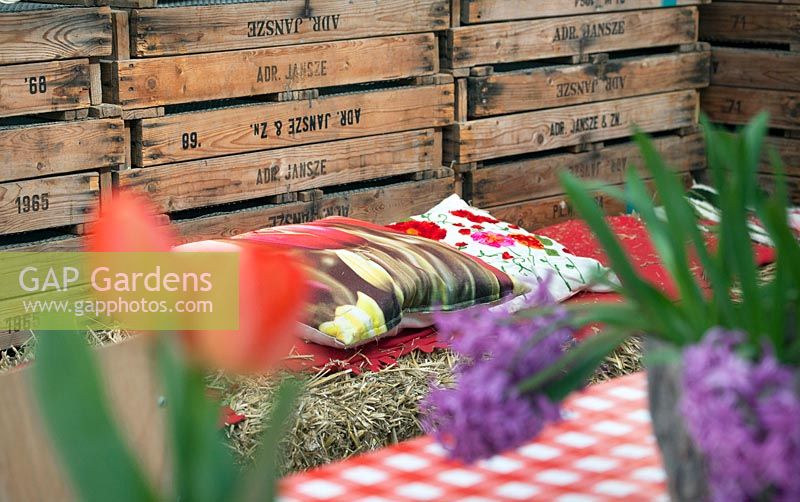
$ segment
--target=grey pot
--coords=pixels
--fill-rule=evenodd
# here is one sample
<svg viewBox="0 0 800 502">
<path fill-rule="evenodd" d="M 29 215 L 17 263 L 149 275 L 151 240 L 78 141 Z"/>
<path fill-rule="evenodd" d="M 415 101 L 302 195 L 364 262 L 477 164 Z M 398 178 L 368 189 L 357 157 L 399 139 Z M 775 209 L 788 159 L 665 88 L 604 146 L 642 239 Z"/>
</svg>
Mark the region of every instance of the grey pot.
<svg viewBox="0 0 800 502">
<path fill-rule="evenodd" d="M 661 454 L 663 463 L 667 476 L 667 482 L 670 496 L 673 501 L 685 501 L 696 502 L 708 499 L 708 489 L 703 458 L 696 449 L 686 430 L 679 404 L 681 395 L 681 367 L 679 363 L 659 363 L 647 366 L 647 375 L 649 406 L 654 432 Z M 663 346 L 662 342 L 645 337 L 644 346 L 645 352 L 654 352 Z"/>
</svg>

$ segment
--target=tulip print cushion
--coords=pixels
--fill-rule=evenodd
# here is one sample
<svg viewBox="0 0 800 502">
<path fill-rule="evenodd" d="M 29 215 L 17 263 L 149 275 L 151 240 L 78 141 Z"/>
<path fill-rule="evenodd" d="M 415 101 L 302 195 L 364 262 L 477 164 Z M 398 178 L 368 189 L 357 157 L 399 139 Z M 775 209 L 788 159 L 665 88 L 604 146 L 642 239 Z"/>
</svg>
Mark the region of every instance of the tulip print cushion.
<svg viewBox="0 0 800 502">
<path fill-rule="evenodd" d="M 445 243 L 475 257 L 523 282 L 534 285 L 541 283 L 549 276 L 549 280 L 545 282 L 553 299 L 560 302 L 582 290 L 599 291 L 609 291 L 608 286 L 599 284 L 595 281 L 599 276 L 607 274 L 608 270 L 593 258 L 577 256 L 559 243 L 546 237 L 533 234 L 515 225 L 498 220 L 489 213 L 471 206 L 455 194 L 443 201 L 426 213 L 412 217 L 407 221 L 397 223 L 387 226 L 411 235 L 417 235 Z"/>
<path fill-rule="evenodd" d="M 303 319 L 304 337 L 311 341 L 341 348 L 353 347 L 381 337 L 394 335 L 401 327 L 420 327 L 432 324 L 430 312 L 459 310 L 480 304 L 500 303 L 518 293 L 528 291 L 505 273 L 440 242 L 390 230 L 384 227 L 348 218 L 332 217 L 312 223 L 269 228 L 238 235 L 233 240 L 290 248 L 300 255 L 311 283 L 312 295 Z M 204 243 L 195 243 L 182 246 L 185 251 Z"/>
</svg>

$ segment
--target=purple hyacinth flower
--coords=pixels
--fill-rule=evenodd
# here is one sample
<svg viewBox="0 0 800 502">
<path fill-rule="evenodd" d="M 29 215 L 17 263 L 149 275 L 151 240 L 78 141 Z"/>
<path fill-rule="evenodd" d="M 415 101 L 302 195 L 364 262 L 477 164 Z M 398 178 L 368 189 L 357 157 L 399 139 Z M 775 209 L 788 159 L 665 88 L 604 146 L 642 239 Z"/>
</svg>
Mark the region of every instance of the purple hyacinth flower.
<svg viewBox="0 0 800 502">
<path fill-rule="evenodd" d="M 689 433 L 706 459 L 712 498 L 719 501 L 767 499 L 774 500 L 800 500 L 800 478 L 796 472 L 800 464 L 800 400 L 795 369 L 780 364 L 770 350 L 766 350 L 758 361 L 750 361 L 743 358 L 736 351 L 746 338 L 743 333 L 716 328 L 709 331 L 700 343 L 685 349 L 683 359 L 683 395 L 681 407 Z"/>
<path fill-rule="evenodd" d="M 442 317 L 437 324 L 440 334 L 464 361 L 454 369 L 456 384 L 450 389 L 434 388 L 420 405 L 423 429 L 434 436 L 453 456 L 467 462 L 489 457 L 522 444 L 537 435 L 546 423 L 560 419 L 560 407 L 541 393 L 520 393 L 517 387 L 522 381 L 549 367 L 561 357 L 573 338 L 573 328 L 566 326 L 567 314 L 565 310 L 557 308 L 532 317 L 513 317 L 503 311 L 477 308 L 462 313 L 448 314 Z M 542 306 L 552 303 L 544 285 L 544 292 L 530 295 L 531 300 Z"/>
</svg>

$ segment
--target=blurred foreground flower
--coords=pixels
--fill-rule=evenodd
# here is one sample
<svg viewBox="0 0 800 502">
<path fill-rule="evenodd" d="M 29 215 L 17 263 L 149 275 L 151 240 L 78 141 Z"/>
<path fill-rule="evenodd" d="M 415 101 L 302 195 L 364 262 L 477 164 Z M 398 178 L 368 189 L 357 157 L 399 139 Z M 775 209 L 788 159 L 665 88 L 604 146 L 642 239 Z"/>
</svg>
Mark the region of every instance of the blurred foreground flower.
<svg viewBox="0 0 800 502">
<path fill-rule="evenodd" d="M 713 499 L 718 501 L 743 500 L 800 500 L 800 477 L 796 474 L 800 463 L 800 398 L 797 381 L 793 368 L 780 364 L 770 350 L 765 350 L 759 361 L 751 362 L 737 353 L 746 339 L 745 333 L 714 328 L 708 332 L 700 343 L 687 347 L 683 353 L 683 395 L 681 408 L 690 435 L 706 458 Z"/>
<path fill-rule="evenodd" d="M 200 329 L 182 334 L 186 347 L 197 360 L 215 368 L 237 373 L 268 371 L 277 360 L 288 354 L 294 340 L 293 331 L 307 295 L 307 285 L 301 265 L 285 248 L 263 243 L 256 245 L 241 241 L 209 241 L 191 249 L 197 252 L 239 252 L 239 331 L 209 331 Z M 91 252 L 169 252 L 175 239 L 170 227 L 159 224 L 150 204 L 144 198 L 125 192 L 115 195 L 114 202 L 91 226 L 86 249 Z"/>
<path fill-rule="evenodd" d="M 302 308 L 308 287 L 300 265 L 289 251 L 267 243 L 252 245 L 227 240 L 209 243 L 204 251 L 239 252 L 239 329 L 235 331 L 190 331 L 179 337 L 169 333 L 151 338 L 155 345 L 163 390 L 152 398 L 164 413 L 169 442 L 162 451 L 170 456 L 169 486 L 154 486 L 136 456 L 132 454 L 109 403 L 94 352 L 86 345 L 83 333 L 55 332 L 39 337 L 34 372 L 37 400 L 47 429 L 78 500 L 105 502 L 110 500 L 134 502 L 164 500 L 198 501 L 275 500 L 280 440 L 283 435 L 301 384 L 290 377 L 283 380 L 276 393 L 254 465 L 246 469 L 236 464 L 219 428 L 220 404 L 207 396 L 204 366 L 231 371 L 268 371 L 292 344 L 292 329 Z M 173 233 L 159 223 L 145 200 L 121 192 L 91 227 L 87 250 L 94 252 L 170 252 Z"/>
</svg>

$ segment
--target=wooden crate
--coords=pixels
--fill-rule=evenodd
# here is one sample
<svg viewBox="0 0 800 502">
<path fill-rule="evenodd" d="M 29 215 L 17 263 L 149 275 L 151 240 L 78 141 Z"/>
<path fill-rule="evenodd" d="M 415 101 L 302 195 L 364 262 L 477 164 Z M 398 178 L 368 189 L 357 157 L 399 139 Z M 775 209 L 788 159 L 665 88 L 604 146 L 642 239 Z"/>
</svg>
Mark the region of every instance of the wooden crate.
<svg viewBox="0 0 800 502">
<path fill-rule="evenodd" d="M 623 183 L 627 170 L 633 167 L 641 167 L 644 162 L 637 145 L 630 140 L 620 144 L 602 146 L 596 150 L 580 153 L 564 153 L 534 156 L 485 166 L 469 172 L 469 192 L 464 195 L 477 207 L 491 207 L 564 194 L 558 177 L 561 172 L 568 171 L 577 177 L 599 181 L 610 185 Z M 684 136 L 670 135 L 654 138 L 654 146 L 668 165 L 677 172 L 690 172 L 705 169 L 705 154 L 701 133 L 693 133 Z"/>
<path fill-rule="evenodd" d="M 104 101 L 121 105 L 125 110 L 176 104 L 260 95 L 307 89 L 400 79 L 438 73 L 438 41 L 433 33 L 422 33 L 277 47 L 176 56 L 122 60 L 103 64 Z"/>
<path fill-rule="evenodd" d="M 252 153 L 164 165 L 149 168 L 125 170 L 117 173 L 119 187 L 146 194 L 161 211 L 170 212 L 259 198 L 407 174 L 439 168 L 441 164 L 441 132 L 432 128 L 413 131 L 395 133 Z"/>
<path fill-rule="evenodd" d="M 784 172 L 787 176 L 800 177 L 800 138 L 793 138 L 769 136 L 766 143 L 768 149 L 773 149 L 780 157 L 784 165 Z M 765 152 L 764 161 L 762 164 L 761 171 L 767 173 L 774 173 L 767 152 Z"/>
<path fill-rule="evenodd" d="M 454 95 L 453 80 L 450 74 L 420 77 L 420 82 L 405 86 L 358 92 L 339 93 L 282 102 L 265 102 L 172 114 L 135 121 L 132 125 L 132 162 L 134 166 L 142 167 L 321 142 L 449 125 L 453 122 Z"/>
<path fill-rule="evenodd" d="M 112 28 L 111 10 L 107 7 L 77 8 L 25 2 L 13 4 L 0 3 L 0 65 L 48 61 L 77 58 L 103 57 L 111 55 Z M 21 73 L 20 77 L 28 76 Z"/>
<path fill-rule="evenodd" d="M 658 0 L 581 0 L 577 1 L 545 0 L 518 2 L 506 0 L 456 0 L 454 5 L 460 4 L 460 24 L 475 24 L 491 22 L 555 17 L 621 11 L 661 8 L 673 6 L 682 6 L 697 5 L 711 0 L 674 0 L 670 1 Z"/>
<path fill-rule="evenodd" d="M 736 125 L 746 124 L 752 117 L 762 111 L 767 111 L 770 115 L 770 126 L 779 129 L 800 131 L 800 90 L 795 91 L 761 90 L 755 91 L 751 88 L 737 87 L 726 87 L 718 85 L 712 85 L 702 92 L 702 109 L 713 121 L 725 124 Z"/>
<path fill-rule="evenodd" d="M 466 104 L 458 103 L 462 110 L 466 106 L 468 119 L 587 103 L 636 96 L 707 87 L 709 80 L 710 47 L 706 44 L 686 45 L 681 51 L 628 57 L 610 58 L 604 54 L 596 56 L 592 62 L 573 65 L 539 65 L 529 68 L 495 72 L 492 67 L 476 67 L 471 70 L 471 76 L 467 78 L 467 93 L 459 93 L 459 100 L 466 100 Z"/>
<path fill-rule="evenodd" d="M 125 162 L 125 143 L 123 123 L 120 118 L 94 119 L 67 121 L 50 121 L 23 118 L 0 121 L 0 182 L 105 168 L 113 168 Z"/>
<path fill-rule="evenodd" d="M 766 89 L 780 91 L 800 91 L 800 52 L 795 52 L 765 49 L 714 46 L 712 50 L 711 77 L 711 84 L 715 86 L 743 87 L 757 89 Z M 758 101 L 759 93 L 754 93 L 748 101 Z"/>
<path fill-rule="evenodd" d="M 725 1 L 715 2 L 701 7 L 700 35 L 702 39 L 717 42 L 751 42 L 782 45 L 794 50 L 800 50 L 800 4 L 793 2 L 784 2 L 795 5 L 786 5 L 774 3 L 746 3 Z"/>
<path fill-rule="evenodd" d="M 512 222 L 521 227 L 532 230 L 560 223 L 577 217 L 565 195 L 553 196 L 489 208 L 493 216 L 504 221 Z M 596 193 L 594 198 L 600 210 L 609 215 L 618 215 L 627 212 L 628 208 L 626 203 L 607 196 L 601 193 Z M 689 187 L 693 181 L 689 174 L 683 174 L 682 179 L 685 186 Z M 653 192 L 652 182 L 646 182 L 649 190 Z M 621 189 L 621 184 L 614 187 Z M 658 197 L 655 192 L 653 197 Z"/>
<path fill-rule="evenodd" d="M 0 117 L 81 109 L 87 108 L 91 105 L 90 88 L 92 84 L 90 76 L 90 63 L 88 59 L 74 59 L 61 61 L 43 62 L 4 66 L 0 66 Z M 100 89 L 96 88 L 91 91 L 99 95 Z M 0 51 L 4 50 L 0 43 Z"/>
<path fill-rule="evenodd" d="M 83 173 L 26 180 L 0 183 L 0 235 L 12 234 L 50 228 L 72 226 L 86 222 L 89 218 L 91 209 L 96 205 L 99 199 L 99 175 L 95 173 Z M 1 244 L 4 238 L 0 238 Z"/>
<path fill-rule="evenodd" d="M 698 104 L 698 92 L 693 90 L 688 90 L 636 97 L 485 118 L 461 122 L 446 128 L 444 156 L 445 163 L 453 162 L 463 164 L 572 146 L 581 145 L 631 136 L 633 125 L 646 132 L 653 133 L 693 126 L 697 122 Z"/>
<path fill-rule="evenodd" d="M 265 205 L 240 209 L 235 208 L 210 214 L 180 219 L 172 219 L 171 224 L 179 232 L 181 243 L 205 239 L 230 237 L 244 232 L 266 227 L 310 222 L 328 216 L 344 216 L 384 224 L 404 219 L 429 209 L 456 190 L 452 172 L 446 169 L 439 173 L 439 177 L 415 181 L 395 183 L 354 190 L 321 194 L 313 200 L 283 204 Z"/>
<path fill-rule="evenodd" d="M 800 206 L 800 177 L 796 176 L 786 176 L 784 179 L 786 184 L 789 201 L 789 205 L 794 206 Z M 761 174 L 759 177 L 759 183 L 762 189 L 771 194 L 775 192 L 777 179 L 773 174 Z"/>
<path fill-rule="evenodd" d="M 438 31 L 449 27 L 449 0 L 348 0 L 288 0 L 280 2 L 265 1 L 242 3 L 205 3 L 197 6 L 194 2 L 177 3 L 162 9 L 135 9 L 129 12 L 116 12 L 118 28 L 123 42 L 131 41 L 127 52 L 133 58 L 234 50 L 392 35 Z"/>
<path fill-rule="evenodd" d="M 696 7 L 677 7 L 672 8 L 617 12 L 522 21 L 482 24 L 456 27 L 447 31 L 443 65 L 447 68 L 462 68 L 490 64 L 509 63 L 641 48 L 651 48 L 692 43 L 697 41 L 698 12 Z"/>
</svg>

